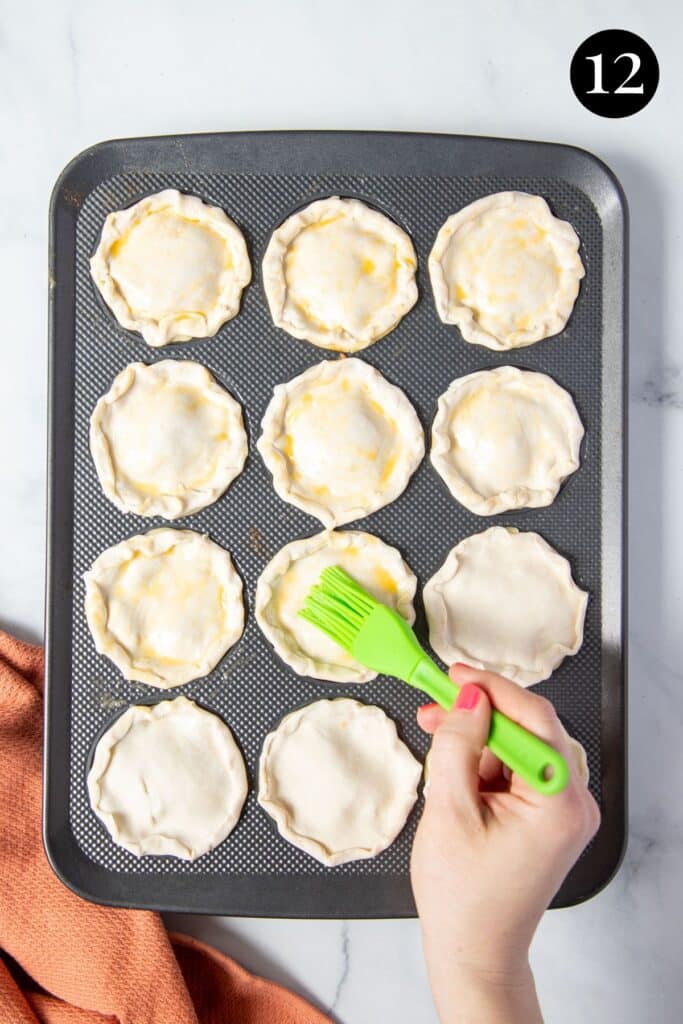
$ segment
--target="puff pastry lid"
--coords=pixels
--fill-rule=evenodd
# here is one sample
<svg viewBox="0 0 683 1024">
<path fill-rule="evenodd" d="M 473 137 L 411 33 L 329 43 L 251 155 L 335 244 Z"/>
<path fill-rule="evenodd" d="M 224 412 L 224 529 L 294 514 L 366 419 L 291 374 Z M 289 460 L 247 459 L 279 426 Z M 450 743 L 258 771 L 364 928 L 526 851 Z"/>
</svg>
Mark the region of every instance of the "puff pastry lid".
<svg viewBox="0 0 683 1024">
<path fill-rule="evenodd" d="M 247 776 L 242 756 L 229 729 L 220 718 L 182 696 L 155 704 L 129 707 L 98 740 L 87 782 L 91 807 L 106 827 L 115 843 L 136 855 L 169 855 L 192 861 L 213 849 L 229 835 L 238 821 L 247 793 Z"/>
<path fill-rule="evenodd" d="M 479 371 L 455 380 L 440 398 L 432 430 L 431 461 L 455 499 L 477 515 L 490 515 L 517 508 L 546 506 L 553 502 L 564 479 L 578 469 L 580 448 L 584 429 L 571 396 L 548 376 L 503 365 L 495 369 Z"/>
<path fill-rule="evenodd" d="M 323 568 L 334 565 L 341 566 L 378 600 L 395 610 L 412 625 L 415 618 L 413 603 L 417 580 L 397 550 L 369 533 L 357 531 L 332 531 L 297 540 L 284 546 L 266 566 L 257 583 L 255 602 L 255 616 L 262 631 L 280 657 L 299 675 L 336 682 L 362 683 L 375 678 L 377 674 L 362 666 L 318 629 L 297 615 L 310 589 L 318 581 Z"/>
<path fill-rule="evenodd" d="M 574 655 L 581 648 L 588 594 L 580 589 L 573 580 L 569 563 L 536 532 L 519 532 L 513 528 L 492 527 L 462 541 L 454 547 L 441 567 L 427 583 L 423 592 L 431 646 L 446 664 L 460 662 L 499 673 L 525 686 L 547 679 L 567 655 Z"/>
<path fill-rule="evenodd" d="M 98 652 L 108 657 L 127 679 L 162 688 L 178 686 L 208 674 L 242 634 L 244 623 L 242 584 L 228 553 L 207 537 L 189 530 L 161 528 L 125 540 L 105 550 L 85 574 L 86 595 L 85 604 L 86 617 Z"/>
<path fill-rule="evenodd" d="M 364 517 L 394 500 L 401 494 L 424 455 L 424 434 L 414 409 L 404 393 L 385 379 L 378 371 L 356 357 L 321 362 L 289 382 L 276 386 L 262 423 L 262 431 L 257 446 L 272 476 L 275 489 L 281 498 L 317 518 L 328 528 Z"/>
<path fill-rule="evenodd" d="M 543 197 L 510 191 L 490 195 L 476 201 L 449 217 L 439 231 L 429 258 L 429 271 L 437 311 L 443 322 L 458 325 L 465 341 L 496 350 L 507 350 L 529 345 L 563 330 L 571 314 L 585 271 L 578 252 L 579 238 L 570 223 L 555 218 Z"/>
<path fill-rule="evenodd" d="M 389 846 L 401 831 L 415 802 L 422 767 L 399 738 L 393 721 L 378 707 L 344 698 L 318 701 L 288 714 L 266 738 L 260 760 L 258 802 L 274 820 L 282 837 L 327 866 L 374 857 Z"/>
<path fill-rule="evenodd" d="M 251 267 L 244 238 L 240 230 L 222 209 L 206 204 L 197 197 L 168 189 L 144 198 L 127 209 L 112 212 L 106 217 L 98 247 L 90 262 L 91 275 L 100 293 L 121 326 L 141 333 L 147 344 L 156 347 L 170 343 L 213 336 L 224 323 L 234 317 L 239 310 L 242 292 L 251 279 Z"/>
<path fill-rule="evenodd" d="M 163 360 L 150 366 L 140 363 L 129 364 L 114 380 L 108 393 L 98 401 L 90 420 L 90 448 L 101 485 L 106 496 L 122 511 L 144 516 L 160 516 L 168 520 L 192 514 L 216 501 L 243 468 L 248 449 L 241 408 L 228 392 L 217 383 L 205 367 L 190 361 Z"/>
<path fill-rule="evenodd" d="M 416 254 L 409 236 L 388 217 L 357 200 L 329 197 L 312 203 L 288 218 L 272 235 L 263 259 L 263 283 L 274 324 L 292 335 L 321 347 L 349 353 L 363 349 L 391 331 L 417 301 Z"/>
</svg>

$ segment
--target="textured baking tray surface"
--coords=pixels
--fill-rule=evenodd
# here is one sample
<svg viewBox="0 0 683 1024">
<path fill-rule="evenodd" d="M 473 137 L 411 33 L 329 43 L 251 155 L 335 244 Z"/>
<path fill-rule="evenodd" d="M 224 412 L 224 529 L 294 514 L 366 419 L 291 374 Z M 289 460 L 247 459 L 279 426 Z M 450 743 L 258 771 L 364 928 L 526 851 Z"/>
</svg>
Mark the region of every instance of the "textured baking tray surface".
<svg viewBox="0 0 683 1024">
<path fill-rule="evenodd" d="M 316 699 L 344 695 L 380 705 L 396 720 L 401 737 L 422 760 L 428 744 L 415 723 L 415 709 L 427 699 L 404 685 L 385 678 L 354 687 L 299 678 L 276 657 L 252 616 L 256 581 L 267 560 L 289 541 L 319 531 L 318 522 L 278 499 L 255 447 L 262 417 L 274 385 L 333 355 L 287 335 L 272 326 L 261 284 L 260 261 L 272 229 L 295 208 L 323 195 L 355 196 L 377 206 L 409 231 L 418 252 L 420 300 L 395 331 L 359 355 L 407 393 L 428 433 L 439 396 L 456 376 L 506 363 L 548 373 L 572 393 L 586 429 L 581 465 L 551 507 L 481 519 L 453 501 L 426 458 L 400 500 L 346 529 L 368 530 L 398 548 L 419 579 L 417 633 L 427 639 L 419 591 L 458 540 L 498 523 L 536 531 L 570 560 L 575 581 L 590 594 L 583 647 L 537 689 L 552 699 L 566 725 L 587 750 L 594 796 L 601 795 L 601 339 L 602 225 L 595 208 L 582 191 L 554 177 L 449 177 L 159 173 L 129 172 L 110 177 L 90 192 L 78 211 L 76 234 L 72 647 L 68 815 L 71 831 L 86 859 L 115 874 L 154 876 L 157 906 L 166 876 L 215 876 L 217 913 L 228 908 L 230 879 L 253 879 L 253 899 L 247 912 L 269 914 L 268 900 L 259 896 L 259 883 L 275 876 L 291 877 L 294 889 L 313 876 L 324 876 L 327 913 L 364 916 L 363 907 L 335 904 L 336 879 L 359 875 L 388 880 L 407 876 L 411 843 L 421 808 L 421 799 L 397 841 L 377 858 L 328 869 L 282 840 L 255 800 L 258 758 L 264 736 L 289 710 Z M 149 362 L 171 357 L 202 362 L 242 404 L 251 448 L 245 471 L 215 505 L 172 525 L 204 532 L 230 552 L 246 587 L 247 623 L 243 637 L 209 676 L 167 693 L 125 681 L 107 659 L 97 655 L 85 621 L 83 573 L 106 546 L 165 523 L 122 514 L 102 495 L 88 448 L 88 419 L 95 404 L 121 369 L 134 360 Z M 182 693 L 221 715 L 230 726 L 244 754 L 251 787 L 242 818 L 228 840 L 193 864 L 170 858 L 136 858 L 116 846 L 88 806 L 86 774 L 94 742 L 115 716 L 132 703 L 161 699 Z M 586 274 L 569 326 L 559 337 L 504 355 L 464 343 L 456 328 L 442 325 L 435 312 L 427 272 L 427 257 L 438 228 L 450 213 L 488 193 L 511 188 L 544 195 L 556 216 L 569 220 L 578 232 Z M 254 273 L 239 315 L 209 339 L 152 350 L 137 336 L 122 330 L 102 303 L 90 279 L 88 264 L 107 214 L 167 186 L 177 188 L 224 208 L 246 234 Z M 405 899 L 394 907 L 389 898 L 384 913 L 406 913 Z M 277 912 L 297 913 L 293 903 Z"/>
</svg>

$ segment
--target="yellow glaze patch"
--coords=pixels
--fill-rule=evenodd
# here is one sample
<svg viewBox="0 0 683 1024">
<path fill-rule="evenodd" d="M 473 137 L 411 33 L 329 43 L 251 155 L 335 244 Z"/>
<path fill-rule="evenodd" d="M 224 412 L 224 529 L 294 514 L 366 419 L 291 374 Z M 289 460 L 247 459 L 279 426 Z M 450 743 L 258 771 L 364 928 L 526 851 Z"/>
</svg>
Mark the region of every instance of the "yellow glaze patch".
<svg viewBox="0 0 683 1024">
<path fill-rule="evenodd" d="M 386 412 L 382 405 L 374 399 L 370 399 L 369 394 L 366 399 L 368 405 L 370 409 L 383 419 L 385 419 L 394 430 L 396 429 L 396 424 L 391 418 L 387 416 Z"/>
<path fill-rule="evenodd" d="M 301 299 L 290 298 L 292 304 L 299 312 L 303 317 L 309 320 L 320 328 L 328 330 L 329 326 L 315 316 L 308 303 Z"/>
<path fill-rule="evenodd" d="M 485 393 L 480 390 L 476 390 L 472 389 L 469 393 L 459 400 L 453 410 L 451 417 L 451 425 L 457 419 L 472 412 L 482 399 L 486 399 Z"/>
<path fill-rule="evenodd" d="M 384 466 L 380 481 L 381 485 L 386 484 L 393 474 L 398 458 L 398 453 L 394 452 L 387 460 Z"/>
<path fill-rule="evenodd" d="M 192 218 L 182 215 L 168 207 L 149 210 L 143 217 L 136 221 L 118 238 L 110 245 L 109 252 L 112 257 L 119 255 L 127 242 L 136 229 L 145 221 L 153 217 L 180 224 L 185 223 L 199 226 L 209 234 L 220 241 L 226 248 L 226 268 L 231 269 L 233 265 L 231 255 L 227 249 L 227 243 L 223 236 L 213 230 L 211 226 L 203 221 L 196 218 Z"/>
<path fill-rule="evenodd" d="M 117 239 L 111 244 L 109 252 L 112 257 L 117 257 L 120 253 L 128 237 L 128 233 L 125 234 Z"/>
<path fill-rule="evenodd" d="M 183 660 L 165 655 L 158 651 L 149 644 L 143 643 L 140 647 L 140 655 L 142 659 L 159 663 L 169 667 L 175 666 L 175 667 L 184 665 Z"/>
<path fill-rule="evenodd" d="M 382 567 L 379 566 L 374 569 L 374 575 L 377 586 L 383 591 L 393 595 L 397 593 L 397 585 L 395 580 L 389 572 Z"/>
<path fill-rule="evenodd" d="M 323 218 L 308 225 L 301 231 L 317 231 L 334 223 L 340 220 L 344 217 L 344 214 L 340 213 L 335 215 Z"/>
</svg>

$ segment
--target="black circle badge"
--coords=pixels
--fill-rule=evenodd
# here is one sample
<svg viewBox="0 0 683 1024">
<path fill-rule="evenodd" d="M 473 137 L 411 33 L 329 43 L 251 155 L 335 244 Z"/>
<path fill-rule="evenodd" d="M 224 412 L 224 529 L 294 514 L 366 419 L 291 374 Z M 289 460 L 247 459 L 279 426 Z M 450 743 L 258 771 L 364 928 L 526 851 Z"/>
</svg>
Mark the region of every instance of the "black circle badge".
<svg viewBox="0 0 683 1024">
<path fill-rule="evenodd" d="M 654 96 L 659 80 L 659 66 L 655 53 L 646 41 L 634 33 L 625 30 L 613 29 L 599 32 L 589 37 L 578 47 L 571 62 L 570 77 L 573 91 L 582 105 L 595 114 L 603 117 L 618 118 L 630 116 L 644 108 Z"/>
</svg>

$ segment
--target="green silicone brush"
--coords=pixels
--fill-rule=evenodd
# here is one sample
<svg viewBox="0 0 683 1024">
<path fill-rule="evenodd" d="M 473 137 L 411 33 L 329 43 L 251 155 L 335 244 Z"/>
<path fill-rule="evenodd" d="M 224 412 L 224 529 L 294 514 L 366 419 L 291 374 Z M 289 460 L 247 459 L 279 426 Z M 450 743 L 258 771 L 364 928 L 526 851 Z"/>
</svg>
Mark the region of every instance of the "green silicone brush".
<svg viewBox="0 0 683 1024">
<path fill-rule="evenodd" d="M 434 664 L 421 647 L 411 627 L 395 612 L 374 599 L 340 567 L 334 566 L 322 570 L 319 583 L 311 588 L 298 615 L 319 628 L 363 665 L 375 671 L 396 677 L 423 691 L 446 710 L 451 709 L 460 689 Z M 499 759 L 541 794 L 553 794 L 561 792 L 567 784 L 569 773 L 565 759 L 550 746 L 521 726 L 494 709 L 492 713 L 488 747 Z"/>
</svg>

